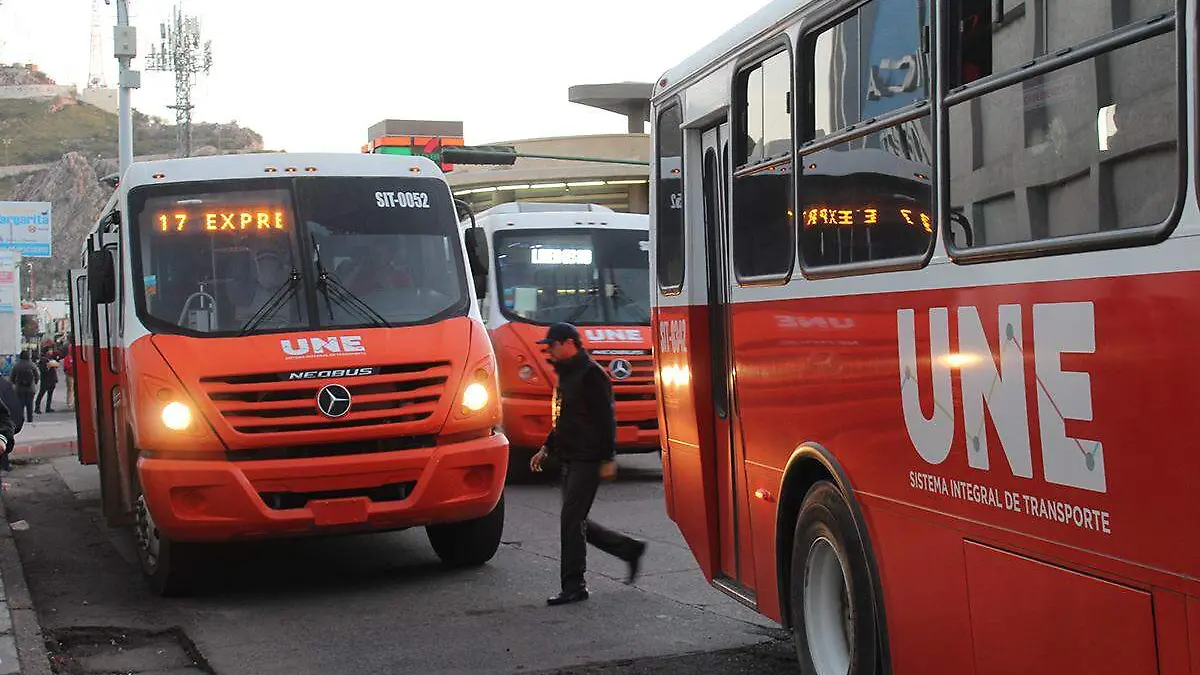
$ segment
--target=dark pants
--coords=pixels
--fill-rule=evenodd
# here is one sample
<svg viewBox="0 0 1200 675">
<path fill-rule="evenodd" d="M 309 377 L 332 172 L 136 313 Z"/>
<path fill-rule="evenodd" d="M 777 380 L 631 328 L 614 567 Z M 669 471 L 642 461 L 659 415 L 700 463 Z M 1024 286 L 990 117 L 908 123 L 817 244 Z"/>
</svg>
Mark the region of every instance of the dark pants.
<svg viewBox="0 0 1200 675">
<path fill-rule="evenodd" d="M 638 542 L 623 534 L 603 527 L 587 518 L 601 481 L 599 462 L 563 462 L 563 472 L 561 522 L 561 588 L 566 593 L 585 588 L 586 544 L 590 544 L 625 561 L 631 561 L 639 552 Z"/>
<path fill-rule="evenodd" d="M 45 410 L 48 412 L 52 412 L 52 403 L 53 393 L 57 383 L 42 384 L 42 386 L 37 395 L 35 407 L 36 410 L 41 411 L 43 398 L 44 396 L 46 400 L 46 406 Z"/>
<path fill-rule="evenodd" d="M 34 412 L 35 392 L 31 389 L 16 389 L 16 394 L 21 405 L 21 410 L 15 412 L 18 416 L 24 414 L 27 422 L 32 422 Z"/>
</svg>

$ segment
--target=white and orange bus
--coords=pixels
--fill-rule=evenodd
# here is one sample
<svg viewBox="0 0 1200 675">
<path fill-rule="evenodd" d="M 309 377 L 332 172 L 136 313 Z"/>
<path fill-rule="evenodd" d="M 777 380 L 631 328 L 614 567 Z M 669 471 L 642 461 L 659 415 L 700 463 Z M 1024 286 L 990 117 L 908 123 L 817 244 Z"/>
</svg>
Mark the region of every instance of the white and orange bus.
<svg viewBox="0 0 1200 675">
<path fill-rule="evenodd" d="M 503 527 L 507 440 L 498 430 L 500 409 L 493 352 L 476 305 L 469 265 L 479 266 L 474 242 L 461 239 L 449 186 L 439 168 L 428 159 L 374 155 L 253 154 L 131 164 L 85 245 L 81 268 L 71 272 L 72 320 L 77 342 L 79 459 L 100 466 L 105 514 L 110 522 L 135 525 L 142 568 L 160 593 L 184 592 L 194 577 L 197 546 L 207 542 L 425 526 L 436 553 L 450 565 L 482 564 L 495 554 Z"/>
<path fill-rule="evenodd" d="M 463 222 L 464 232 L 479 231 L 490 252 L 490 269 L 479 305 L 497 354 L 505 434 L 512 444 L 515 470 L 545 441 L 551 427 L 551 400 L 556 377 L 543 346 L 537 344 L 549 324 L 562 321 L 578 325 L 587 350 L 608 372 L 613 384 L 617 423 L 617 453 L 655 452 L 660 448 L 649 325 L 650 312 L 648 215 L 618 212 L 597 204 L 512 202 L 498 205 L 480 213 L 474 223 Z"/>
<path fill-rule="evenodd" d="M 1190 449 L 1192 401 L 1200 364 L 1193 354 L 1200 322 L 1200 213 L 1197 207 L 1196 0 L 826 0 L 777 0 L 662 77 L 654 86 L 653 259 L 655 352 L 661 406 L 667 507 L 711 582 L 792 630 L 802 672 L 820 674 L 1200 673 L 1200 455 Z"/>
</svg>

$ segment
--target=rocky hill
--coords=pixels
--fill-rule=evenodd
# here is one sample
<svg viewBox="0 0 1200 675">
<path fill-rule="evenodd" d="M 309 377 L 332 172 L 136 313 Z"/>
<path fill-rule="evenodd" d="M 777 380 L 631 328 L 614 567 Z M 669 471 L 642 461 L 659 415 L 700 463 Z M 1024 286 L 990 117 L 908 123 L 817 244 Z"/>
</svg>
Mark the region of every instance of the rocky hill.
<svg viewBox="0 0 1200 675">
<path fill-rule="evenodd" d="M 0 99 L 0 139 L 9 139 L 8 143 L 0 147 L 0 166 L 20 166 L 54 162 L 67 152 L 81 152 L 90 157 L 115 157 L 117 152 L 118 117 L 95 106 L 70 98 L 44 99 Z M 192 146 L 195 154 L 237 152 L 262 149 L 262 137 L 257 133 L 231 122 L 226 124 L 192 123 Z M 168 155 L 177 151 L 176 126 L 164 120 L 134 112 L 134 149 L 136 155 Z"/>
<path fill-rule="evenodd" d="M 19 64 L 2 64 L 0 68 L 0 86 L 16 86 L 37 85 L 56 84 L 53 80 L 34 66 Z"/>
<path fill-rule="evenodd" d="M 85 236 L 111 193 L 98 179 L 115 171 L 118 144 L 117 116 L 65 94 L 47 98 L 4 98 L 4 87 L 38 87 L 56 84 L 47 75 L 27 66 L 0 66 L 0 200 L 52 201 L 53 205 L 53 259 L 32 259 L 36 297 L 66 297 L 66 273 L 76 262 Z M 228 154 L 263 151 L 262 138 L 257 132 L 232 123 L 193 123 L 192 144 L 194 155 Z M 169 157 L 176 151 L 176 126 L 164 120 L 134 112 L 134 155 Z"/>
</svg>

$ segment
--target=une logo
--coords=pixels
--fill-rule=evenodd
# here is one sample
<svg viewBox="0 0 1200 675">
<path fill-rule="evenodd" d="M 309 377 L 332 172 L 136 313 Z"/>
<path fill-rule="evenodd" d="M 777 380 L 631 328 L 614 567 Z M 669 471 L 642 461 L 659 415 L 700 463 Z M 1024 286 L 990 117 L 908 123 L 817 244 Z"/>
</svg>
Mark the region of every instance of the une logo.
<svg viewBox="0 0 1200 675">
<path fill-rule="evenodd" d="M 594 342 L 617 341 L 641 341 L 643 338 L 641 331 L 636 329 L 588 329 L 584 331 L 587 339 Z"/>
<path fill-rule="evenodd" d="M 294 358 L 309 356 L 316 356 L 355 353 L 365 353 L 366 349 L 362 344 L 362 336 L 354 335 L 342 336 L 300 338 L 295 340 L 285 339 L 280 341 L 282 351 L 288 356 Z"/>
<path fill-rule="evenodd" d="M 956 419 L 951 369 L 960 370 L 962 415 L 969 467 L 989 472 L 990 461 L 985 418 L 990 416 L 1011 474 L 1028 480 L 1034 478 L 1028 389 L 1035 389 L 1042 468 L 1046 482 L 1103 493 L 1107 490 L 1102 442 L 1071 437 L 1066 430 L 1068 420 L 1092 421 L 1093 415 L 1091 382 L 1088 373 L 1064 371 L 1061 366 L 1062 354 L 1090 354 L 1096 351 L 1094 306 L 1089 302 L 1035 304 L 1032 308 L 1032 351 L 1026 348 L 1021 305 L 999 305 L 995 349 L 989 340 L 977 307 L 957 307 L 958 354 L 950 351 L 950 311 L 942 306 L 928 310 L 930 382 L 922 383 L 917 351 L 915 310 L 897 310 L 900 387 L 905 425 L 916 452 L 929 464 L 939 465 L 950 456 L 954 443 Z M 921 389 L 932 387 L 930 415 L 923 411 Z M 1033 362 L 1031 382 L 1025 362 L 1030 355 Z"/>
</svg>

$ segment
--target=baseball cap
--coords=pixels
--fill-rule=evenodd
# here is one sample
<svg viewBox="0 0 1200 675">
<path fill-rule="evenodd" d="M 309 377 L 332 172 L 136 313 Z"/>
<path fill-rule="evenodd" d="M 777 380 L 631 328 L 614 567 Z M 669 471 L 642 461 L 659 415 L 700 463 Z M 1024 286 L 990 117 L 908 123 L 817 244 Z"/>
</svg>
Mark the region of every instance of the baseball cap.
<svg viewBox="0 0 1200 675">
<path fill-rule="evenodd" d="M 545 338 L 538 341 L 538 344 L 548 345 L 557 342 L 565 341 L 571 339 L 582 342 L 578 329 L 574 325 L 567 323 L 555 323 L 550 325 Z"/>
</svg>

